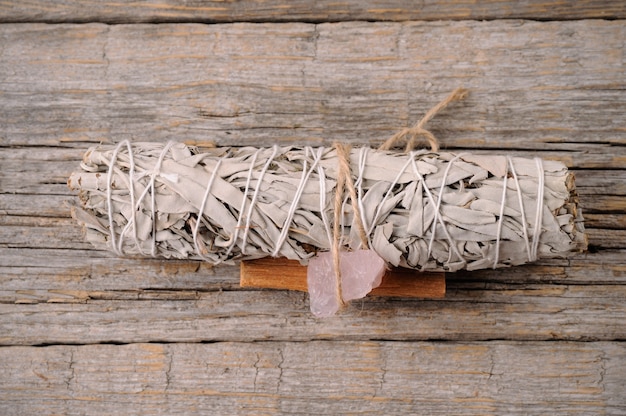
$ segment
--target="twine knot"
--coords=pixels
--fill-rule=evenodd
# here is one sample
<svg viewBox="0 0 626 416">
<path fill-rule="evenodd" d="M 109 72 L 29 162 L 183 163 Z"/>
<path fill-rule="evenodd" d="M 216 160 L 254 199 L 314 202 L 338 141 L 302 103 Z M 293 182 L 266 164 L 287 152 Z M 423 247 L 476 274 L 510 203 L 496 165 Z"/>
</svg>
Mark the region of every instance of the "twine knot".
<svg viewBox="0 0 626 416">
<path fill-rule="evenodd" d="M 361 212 L 358 203 L 358 199 L 354 182 L 351 175 L 350 156 L 351 145 L 340 143 L 335 143 L 333 147 L 335 148 L 337 154 L 338 164 L 337 183 L 335 191 L 333 229 L 333 239 L 331 247 L 334 268 L 336 279 L 336 293 L 340 304 L 344 304 L 342 296 L 340 264 L 341 238 L 341 221 L 344 193 L 344 189 L 347 188 L 351 203 L 362 247 L 367 250 L 369 246 L 366 230 L 364 226 Z"/>
<path fill-rule="evenodd" d="M 333 146 L 336 150 L 338 162 L 337 182 L 335 192 L 333 227 L 331 250 L 333 261 L 333 267 L 335 272 L 336 294 L 339 304 L 343 305 L 340 264 L 341 238 L 341 220 L 344 195 L 346 187 L 348 192 L 362 247 L 368 249 L 368 234 L 365 229 L 354 183 L 351 175 L 350 156 L 351 145 L 336 142 Z M 434 153 L 440 149 L 438 139 L 428 130 L 424 126 L 439 112 L 451 103 L 465 98 L 468 92 L 466 89 L 459 87 L 438 104 L 432 108 L 413 126 L 402 129 L 388 139 L 380 146 L 378 150 L 391 150 L 401 142 L 406 141 L 405 153 L 412 151 L 417 146 L 419 137 L 424 137 Z"/>
<path fill-rule="evenodd" d="M 429 110 L 414 126 L 405 128 L 395 134 L 385 141 L 379 148 L 379 150 L 390 150 L 397 146 L 401 141 L 406 141 L 405 154 L 413 150 L 417 145 L 419 137 L 425 137 L 433 152 L 437 152 L 440 147 L 437 138 L 428 130 L 424 127 L 436 114 L 453 102 L 461 100 L 467 96 L 468 91 L 460 86 L 438 104 Z"/>
</svg>

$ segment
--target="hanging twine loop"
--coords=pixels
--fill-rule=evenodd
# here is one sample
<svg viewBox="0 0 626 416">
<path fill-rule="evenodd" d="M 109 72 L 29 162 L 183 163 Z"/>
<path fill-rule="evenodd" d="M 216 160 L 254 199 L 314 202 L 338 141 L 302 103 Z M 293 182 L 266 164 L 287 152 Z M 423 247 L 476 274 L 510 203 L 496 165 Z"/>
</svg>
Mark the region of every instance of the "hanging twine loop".
<svg viewBox="0 0 626 416">
<path fill-rule="evenodd" d="M 355 222 L 357 226 L 362 246 L 364 249 L 368 249 L 369 245 L 366 231 L 364 226 L 361 212 L 357 202 L 358 200 L 355 186 L 352 178 L 350 162 L 350 154 L 351 146 L 347 144 L 335 143 L 333 146 L 337 152 L 338 164 L 337 183 L 335 192 L 333 226 L 333 240 L 331 245 L 331 249 L 333 260 L 333 267 L 335 272 L 336 294 L 340 305 L 344 304 L 342 296 L 340 262 L 341 240 L 341 222 L 344 191 L 347 188 L 355 218 Z"/>
<path fill-rule="evenodd" d="M 339 305 L 344 305 L 342 294 L 342 283 L 340 267 L 341 237 L 341 221 L 344 195 L 346 188 L 349 195 L 354 216 L 363 249 L 369 249 L 368 234 L 365 229 L 361 212 L 358 204 L 357 194 L 351 173 L 350 158 L 350 152 L 351 146 L 347 144 L 335 143 L 334 147 L 337 153 L 338 165 L 337 182 L 335 192 L 332 242 L 331 250 L 335 274 L 336 294 Z M 424 127 L 436 114 L 453 102 L 463 99 L 469 93 L 466 89 L 459 87 L 425 114 L 420 121 L 410 128 L 405 128 L 388 139 L 380 146 L 378 150 L 390 150 L 406 139 L 405 153 L 409 153 L 416 147 L 419 137 L 425 137 L 434 153 L 439 150 L 439 143 L 435 136 Z"/>
<path fill-rule="evenodd" d="M 450 103 L 464 99 L 467 95 L 468 91 L 460 86 L 438 104 L 429 110 L 414 126 L 405 128 L 395 134 L 385 141 L 379 148 L 379 150 L 390 150 L 398 146 L 401 142 L 406 141 L 405 153 L 413 151 L 418 143 L 418 138 L 424 137 L 430 146 L 433 152 L 437 152 L 440 147 L 437 138 L 428 130 L 424 127 L 436 114 L 446 108 Z"/>
</svg>

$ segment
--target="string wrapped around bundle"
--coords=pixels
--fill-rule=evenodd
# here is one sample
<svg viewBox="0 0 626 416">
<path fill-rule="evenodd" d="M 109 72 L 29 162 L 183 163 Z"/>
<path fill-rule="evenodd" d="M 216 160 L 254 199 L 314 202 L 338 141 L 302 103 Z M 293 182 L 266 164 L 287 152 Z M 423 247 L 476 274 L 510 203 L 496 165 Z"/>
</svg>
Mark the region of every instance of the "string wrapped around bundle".
<svg viewBox="0 0 626 416">
<path fill-rule="evenodd" d="M 582 216 L 575 191 L 573 174 L 560 162 L 529 158 L 422 150 L 403 153 L 368 148 L 324 147 L 221 147 L 203 150 L 180 143 L 123 143 L 113 146 L 100 145 L 86 151 L 80 170 L 70 175 L 69 186 L 80 191 L 81 206 L 74 206 L 74 216 L 85 226 L 87 238 L 98 247 L 110 249 L 120 255 L 204 260 L 216 264 L 272 256 L 298 260 L 304 264 L 317 253 L 331 250 L 334 245 L 344 252 L 369 247 L 391 265 L 425 271 L 457 271 L 518 265 L 542 258 L 565 257 L 586 247 Z"/>
</svg>

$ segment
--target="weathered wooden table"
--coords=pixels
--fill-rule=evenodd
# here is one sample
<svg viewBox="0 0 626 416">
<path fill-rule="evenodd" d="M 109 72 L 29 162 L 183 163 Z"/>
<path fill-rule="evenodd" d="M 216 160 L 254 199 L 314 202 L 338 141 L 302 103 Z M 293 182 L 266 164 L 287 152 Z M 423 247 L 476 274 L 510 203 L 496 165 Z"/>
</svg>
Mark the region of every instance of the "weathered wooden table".
<svg viewBox="0 0 626 416">
<path fill-rule="evenodd" d="M 430 1 L 291 1 L 189 2 L 172 0 L 112 3 L 75 0 L 0 2 L 0 414 L 273 414 L 277 413 L 466 414 L 626 414 L 626 101 L 626 3 L 619 1 Z M 468 99 L 442 112 L 430 125 L 446 148 L 528 155 L 562 160 L 575 172 L 590 241 L 590 252 L 516 268 L 449 275 L 446 299 L 425 301 L 373 297 L 354 303 L 337 317 L 318 321 L 309 314 L 307 296 L 296 292 L 239 289 L 237 267 L 212 267 L 198 262 L 123 259 L 94 249 L 82 239 L 80 227 L 70 218 L 66 202 L 75 197 L 64 184 L 88 146 L 98 142 L 179 140 L 200 143 L 214 140 L 220 145 L 329 144 L 336 140 L 371 146 L 420 118 L 427 109 L 460 84 L 471 90 Z"/>
</svg>

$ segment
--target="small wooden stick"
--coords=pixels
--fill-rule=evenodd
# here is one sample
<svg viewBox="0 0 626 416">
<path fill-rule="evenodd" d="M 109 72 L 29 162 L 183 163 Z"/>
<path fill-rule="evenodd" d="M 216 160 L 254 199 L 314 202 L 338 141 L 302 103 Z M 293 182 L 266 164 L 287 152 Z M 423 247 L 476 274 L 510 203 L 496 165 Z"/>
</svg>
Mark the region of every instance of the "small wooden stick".
<svg viewBox="0 0 626 416">
<path fill-rule="evenodd" d="M 251 261 L 242 261 L 240 268 L 240 286 L 250 288 L 263 288 L 285 290 L 307 291 L 307 268 L 296 261 L 279 258 L 265 258 Z M 370 296 L 387 296 L 413 298 L 444 298 L 446 289 L 444 272 L 418 272 L 407 269 L 395 268 L 385 273 L 381 286 L 372 290 Z"/>
</svg>

